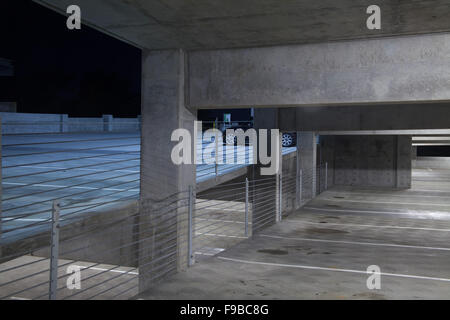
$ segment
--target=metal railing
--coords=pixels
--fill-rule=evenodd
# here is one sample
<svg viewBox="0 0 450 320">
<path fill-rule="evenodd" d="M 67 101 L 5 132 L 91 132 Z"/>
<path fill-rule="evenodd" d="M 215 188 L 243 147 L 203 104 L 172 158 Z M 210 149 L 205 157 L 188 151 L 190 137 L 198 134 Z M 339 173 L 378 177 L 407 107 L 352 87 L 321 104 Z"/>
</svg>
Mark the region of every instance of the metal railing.
<svg viewBox="0 0 450 320">
<path fill-rule="evenodd" d="M 139 185 L 140 160 L 138 143 L 139 133 L 110 133 L 94 136 L 49 134 L 41 135 L 3 135 L 3 208 L 0 223 L 1 246 L 0 251 L 0 299 L 127 299 L 135 297 L 143 288 L 148 288 L 178 272 L 234 246 L 264 229 L 280 221 L 311 198 L 305 191 L 317 179 L 326 187 L 319 187 L 319 192 L 326 189 L 327 166 L 323 169 L 315 169 L 319 176 L 301 170 L 284 172 L 275 176 L 245 176 L 202 191 L 193 186 L 162 199 L 140 198 Z"/>
<path fill-rule="evenodd" d="M 197 262 L 224 251 L 283 218 L 292 208 L 287 205 L 289 197 L 296 198 L 296 177 L 282 177 L 273 176 L 254 179 L 249 178 L 220 185 L 209 190 L 197 193 L 194 187 L 157 201 L 153 200 L 136 201 L 130 204 L 125 201 L 117 202 L 117 206 L 106 212 L 87 215 L 79 215 L 93 205 L 84 200 L 68 203 L 53 199 L 49 224 L 50 228 L 37 234 L 29 234 L 21 241 L 4 246 L 0 264 L 0 299 L 14 298 L 27 299 L 129 299 L 139 294 L 139 286 L 145 283 L 154 284 Z M 77 285 L 77 271 L 81 282 Z"/>
</svg>

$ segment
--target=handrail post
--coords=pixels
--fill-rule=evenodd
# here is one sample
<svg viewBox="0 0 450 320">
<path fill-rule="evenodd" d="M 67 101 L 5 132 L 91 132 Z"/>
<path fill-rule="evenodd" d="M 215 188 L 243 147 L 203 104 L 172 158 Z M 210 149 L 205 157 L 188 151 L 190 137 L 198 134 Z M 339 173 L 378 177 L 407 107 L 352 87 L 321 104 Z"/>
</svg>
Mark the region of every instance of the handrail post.
<svg viewBox="0 0 450 320">
<path fill-rule="evenodd" d="M 299 190 L 300 188 L 299 194 L 300 192 L 300 197 L 299 195 L 300 201 L 300 208 L 302 205 L 302 198 L 303 182 L 303 169 L 300 169 L 300 184 L 299 182 L 300 187 Z"/>
<path fill-rule="evenodd" d="M 57 201 L 53 201 L 52 210 L 52 222 L 51 245 L 50 268 L 49 291 L 49 300 L 56 300 L 57 294 L 58 267 L 59 251 L 59 233 L 60 227 L 59 223 L 60 211 L 60 206 L 59 201 L 55 200 Z"/>
<path fill-rule="evenodd" d="M 193 194 L 193 187 L 189 185 L 189 189 L 188 210 L 188 265 L 189 267 L 193 265 L 194 264 L 193 243 L 193 203 L 194 199 Z"/>
<path fill-rule="evenodd" d="M 278 217 L 278 221 L 281 222 L 282 220 L 282 176 L 280 173 L 279 178 L 279 191 L 278 189 L 279 195 L 279 207 L 278 212 L 279 216 Z"/>
<path fill-rule="evenodd" d="M 245 236 L 248 237 L 248 218 L 249 200 L 249 184 L 248 177 L 246 177 L 246 179 L 245 184 L 246 182 L 245 189 Z"/>
</svg>

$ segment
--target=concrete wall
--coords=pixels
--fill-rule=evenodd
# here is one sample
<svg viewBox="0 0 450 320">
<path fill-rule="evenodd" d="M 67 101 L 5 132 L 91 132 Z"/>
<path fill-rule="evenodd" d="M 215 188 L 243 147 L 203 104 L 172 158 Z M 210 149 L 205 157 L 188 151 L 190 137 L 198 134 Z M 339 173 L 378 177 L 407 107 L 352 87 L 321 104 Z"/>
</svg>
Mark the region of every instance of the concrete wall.
<svg viewBox="0 0 450 320">
<path fill-rule="evenodd" d="M 247 106 L 289 106 L 366 104 L 428 101 L 437 102 L 450 99 L 450 60 L 447 55 L 450 50 L 450 33 L 411 36 L 364 40 L 245 49 L 198 51 L 189 54 L 190 85 L 190 105 L 199 108 L 215 108 Z"/>
<path fill-rule="evenodd" d="M 9 134 L 34 133 L 49 133 L 72 132 L 89 132 L 120 131 L 138 131 L 140 127 L 140 118 L 112 118 L 112 116 L 100 118 L 71 118 L 64 114 L 42 114 L 22 113 L 0 112 L 0 116 L 2 120 L 2 134 Z"/>
<path fill-rule="evenodd" d="M 2 120 L 2 133 L 5 134 L 33 133 L 49 133 L 60 132 L 61 128 L 61 115 L 57 114 L 47 114 L 15 113 L 1 112 L 0 116 Z"/>
<path fill-rule="evenodd" d="M 329 162 L 330 174 L 333 184 L 337 185 L 356 186 L 367 186 L 397 188 L 411 188 L 411 137 L 407 136 L 338 136 L 330 137 L 322 137 L 327 150 L 323 161 Z M 332 147 L 333 152 L 329 151 Z"/>
</svg>

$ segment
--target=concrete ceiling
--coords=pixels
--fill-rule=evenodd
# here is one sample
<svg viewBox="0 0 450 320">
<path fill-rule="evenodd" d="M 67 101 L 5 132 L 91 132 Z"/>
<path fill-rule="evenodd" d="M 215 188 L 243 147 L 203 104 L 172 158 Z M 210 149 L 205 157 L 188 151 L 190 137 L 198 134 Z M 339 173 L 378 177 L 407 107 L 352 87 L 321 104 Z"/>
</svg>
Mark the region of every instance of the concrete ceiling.
<svg viewBox="0 0 450 320">
<path fill-rule="evenodd" d="M 153 49 L 165 49 L 182 48 L 190 50 L 279 45 L 280 44 L 294 44 L 375 37 L 450 31 L 450 0 L 444 0 L 257 0 L 76 0 L 34 0 L 63 14 L 69 5 L 76 4 L 81 7 L 83 23 L 142 48 Z M 366 25 L 366 7 L 375 3 L 380 6 L 382 11 L 382 30 L 367 30 Z"/>
</svg>

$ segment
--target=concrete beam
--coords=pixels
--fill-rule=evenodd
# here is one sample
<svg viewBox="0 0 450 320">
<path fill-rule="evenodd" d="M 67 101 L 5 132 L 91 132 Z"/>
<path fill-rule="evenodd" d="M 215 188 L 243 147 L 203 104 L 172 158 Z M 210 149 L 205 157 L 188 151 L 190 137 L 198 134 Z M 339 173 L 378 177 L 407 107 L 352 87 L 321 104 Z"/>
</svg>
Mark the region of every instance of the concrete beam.
<svg viewBox="0 0 450 320">
<path fill-rule="evenodd" d="M 300 45 L 244 49 L 197 51 L 189 54 L 190 84 L 190 106 L 198 108 L 253 107 L 314 106 L 361 104 L 369 104 L 435 102 L 450 100 L 450 34 L 427 34 L 427 35 Z"/>
<path fill-rule="evenodd" d="M 318 107 L 313 108 L 309 107 L 299 107 L 294 109 L 284 108 L 279 110 L 279 125 L 282 129 L 295 131 L 296 130 L 307 131 L 311 130 L 318 131 L 379 131 L 409 130 L 438 129 L 450 129 L 450 103 L 429 103 L 427 104 L 383 105 L 377 105 L 376 107 L 358 106 Z"/>
<path fill-rule="evenodd" d="M 416 130 L 364 130 L 342 131 L 317 131 L 318 134 L 324 136 L 331 135 L 335 136 L 344 135 L 408 135 L 412 136 L 423 135 L 427 136 L 430 135 L 450 135 L 450 129 L 420 129 Z"/>
</svg>

